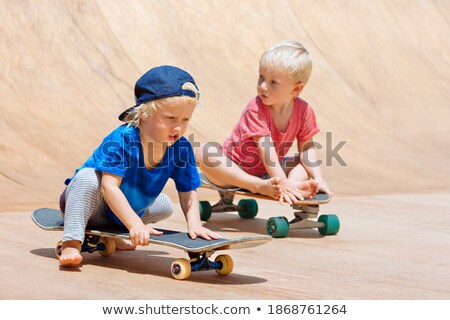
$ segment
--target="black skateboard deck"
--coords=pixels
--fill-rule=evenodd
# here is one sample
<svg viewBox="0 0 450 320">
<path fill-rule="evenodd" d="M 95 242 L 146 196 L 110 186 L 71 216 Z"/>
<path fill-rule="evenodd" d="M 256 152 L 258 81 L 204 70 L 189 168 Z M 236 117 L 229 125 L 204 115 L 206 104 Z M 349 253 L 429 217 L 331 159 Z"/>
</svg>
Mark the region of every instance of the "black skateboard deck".
<svg viewBox="0 0 450 320">
<path fill-rule="evenodd" d="M 225 261 L 215 262 L 206 259 L 216 251 L 221 250 L 238 249 L 258 246 L 268 242 L 272 239 L 270 236 L 249 236 L 230 239 L 221 238 L 217 240 L 207 240 L 199 238 L 192 240 L 186 232 L 182 232 L 162 229 L 157 229 L 163 232 L 161 236 L 150 235 L 149 243 L 153 244 L 172 247 L 185 251 L 189 254 L 191 261 L 184 259 L 180 259 L 174 262 L 177 266 L 172 266 L 172 275 L 178 279 L 186 279 L 189 275 L 191 271 L 215 269 L 220 274 L 224 275 L 230 273 L 233 265 L 231 258 L 227 255 L 218 256 Z M 127 229 L 116 227 L 109 228 L 89 228 L 85 230 L 85 240 L 82 246 L 82 252 L 86 251 L 89 252 L 99 251 L 102 255 L 108 256 L 115 252 L 115 244 L 113 238 L 129 239 L 129 234 Z M 32 219 L 36 225 L 45 230 L 50 231 L 64 231 L 64 220 L 60 211 L 55 209 L 43 208 L 37 210 L 32 213 Z M 61 243 L 58 243 L 56 250 L 57 257 L 60 253 Z M 178 269 L 189 269 L 189 272 Z"/>
</svg>

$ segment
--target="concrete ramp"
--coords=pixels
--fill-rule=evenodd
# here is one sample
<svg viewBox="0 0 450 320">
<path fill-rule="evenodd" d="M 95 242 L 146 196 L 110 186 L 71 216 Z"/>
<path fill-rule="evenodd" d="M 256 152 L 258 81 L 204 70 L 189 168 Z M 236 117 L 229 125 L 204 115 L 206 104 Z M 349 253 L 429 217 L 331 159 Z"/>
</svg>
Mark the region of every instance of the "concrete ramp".
<svg viewBox="0 0 450 320">
<path fill-rule="evenodd" d="M 259 57 L 264 50 L 281 40 L 294 39 L 303 42 L 313 57 L 313 74 L 302 95 L 315 109 L 321 131 L 317 136 L 325 175 L 336 196 L 326 209 L 341 216 L 342 230 L 336 237 L 321 238 L 314 233 L 300 233 L 251 251 L 236 253 L 236 275 L 218 280 L 194 276 L 189 293 L 215 291 L 217 295 L 208 298 L 245 299 L 327 299 L 448 299 L 449 293 L 447 252 L 449 248 L 448 202 L 450 174 L 450 37 L 450 2 L 409 0 L 389 1 L 291 1 L 271 0 L 229 1 L 155 1 L 70 0 L 22 1 L 0 0 L 0 212 L 1 223 L 5 231 L 1 237 L 1 298 L 154 299 L 154 291 L 130 296 L 125 293 L 124 283 L 142 285 L 144 278 L 167 289 L 159 298 L 187 298 L 186 289 L 159 270 L 171 263 L 173 252 L 147 247 L 134 255 L 124 254 L 107 261 L 86 256 L 81 272 L 60 272 L 51 251 L 59 235 L 46 233 L 31 224 L 30 210 L 46 206 L 55 207 L 64 182 L 110 131 L 120 125 L 116 115 L 134 103 L 133 86 L 139 75 L 156 65 L 171 64 L 189 70 L 200 87 L 203 106 L 196 110 L 188 134 L 197 142 L 224 141 L 248 101 L 255 96 Z M 261 213 L 252 223 L 227 214 L 210 221 L 207 225 L 228 237 L 264 232 L 265 221 L 269 216 L 286 214 L 276 203 L 260 201 Z M 177 214 L 163 227 L 184 230 L 185 222 L 178 205 Z M 177 201 L 173 185 L 169 184 L 165 191 Z M 214 193 L 200 190 L 202 197 L 213 199 Z M 64 286 L 68 280 L 74 286 L 69 294 Z M 250 258 L 258 263 L 258 271 L 249 262 Z M 338 157 L 331 157 L 341 142 Z M 96 295 L 89 289 L 96 282 Z M 278 262 L 269 257 L 276 251 Z M 49 290 L 43 297 L 42 284 Z"/>
<path fill-rule="evenodd" d="M 125 107 L 133 104 L 133 86 L 139 76 L 154 65 L 173 64 L 189 70 L 197 80 L 202 92 L 203 108 L 196 111 L 190 130 L 198 142 L 213 141 L 221 142 L 226 138 L 248 100 L 255 96 L 259 57 L 266 48 L 283 39 L 295 39 L 303 42 L 314 58 L 313 75 L 303 94 L 316 111 L 321 131 L 316 140 L 323 146 L 322 157 L 326 161 L 326 132 L 332 132 L 331 148 L 341 141 L 348 141 L 338 153 L 347 166 L 341 166 L 334 158 L 323 168 L 336 195 L 432 191 L 448 187 L 450 150 L 449 127 L 450 42 L 445 32 L 450 29 L 448 2 L 398 1 L 357 2 L 274 1 L 219 2 L 215 1 L 43 1 L 1 1 L 0 93 L 1 105 L 0 205 L 56 201 L 64 180 L 85 160 L 106 134 L 120 124 L 116 117 Z"/>
</svg>

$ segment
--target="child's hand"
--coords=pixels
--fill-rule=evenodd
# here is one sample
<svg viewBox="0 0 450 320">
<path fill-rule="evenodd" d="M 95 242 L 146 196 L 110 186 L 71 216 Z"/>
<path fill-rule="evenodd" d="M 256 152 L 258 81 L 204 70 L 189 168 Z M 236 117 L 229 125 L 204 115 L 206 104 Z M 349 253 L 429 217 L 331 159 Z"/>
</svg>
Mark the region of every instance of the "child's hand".
<svg viewBox="0 0 450 320">
<path fill-rule="evenodd" d="M 314 180 L 305 180 L 307 181 L 294 182 L 298 190 L 302 195 L 305 199 L 311 199 L 315 197 L 315 196 L 318 192 L 318 182 Z"/>
<path fill-rule="evenodd" d="M 136 246 L 139 245 L 143 246 L 147 246 L 149 243 L 149 236 L 152 235 L 161 235 L 164 233 L 162 232 L 154 229 L 149 226 L 142 223 L 142 224 L 135 226 L 131 227 L 129 231 L 131 243 Z"/>
<path fill-rule="evenodd" d="M 220 238 L 220 235 L 200 225 L 198 225 L 189 228 L 188 233 L 191 239 L 195 239 L 198 237 L 208 240 L 212 239 L 216 240 Z"/>
<path fill-rule="evenodd" d="M 299 200 L 303 200 L 304 198 L 302 194 L 301 194 L 299 190 L 291 180 L 287 179 L 283 179 L 280 184 L 281 186 L 281 195 L 279 199 L 279 201 L 282 205 L 285 201 L 286 202 L 290 205 L 294 203 Z"/>
<path fill-rule="evenodd" d="M 332 197 L 332 193 L 331 190 L 326 182 L 323 178 L 324 177 L 320 177 L 314 180 L 318 183 L 318 190 L 321 191 L 325 192 L 327 194 L 331 197 Z"/>
</svg>

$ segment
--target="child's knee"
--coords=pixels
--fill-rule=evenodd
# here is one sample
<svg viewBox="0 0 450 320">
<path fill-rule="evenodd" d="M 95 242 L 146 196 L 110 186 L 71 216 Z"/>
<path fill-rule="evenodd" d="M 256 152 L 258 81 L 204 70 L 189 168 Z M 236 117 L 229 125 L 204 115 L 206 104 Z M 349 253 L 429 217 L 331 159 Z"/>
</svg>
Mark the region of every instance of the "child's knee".
<svg viewBox="0 0 450 320">
<path fill-rule="evenodd" d="M 77 173 L 71 182 L 68 187 L 67 193 L 72 192 L 75 188 L 79 192 L 84 193 L 88 193 L 99 196 L 101 195 L 101 173 L 92 168 L 83 168 Z"/>
<path fill-rule="evenodd" d="M 77 172 L 70 184 L 73 186 L 81 186 L 84 188 L 89 188 L 98 189 L 100 188 L 101 180 L 101 173 L 92 168 L 84 168 Z"/>
<path fill-rule="evenodd" d="M 151 212 L 150 209 L 147 209 L 145 213 L 141 219 L 142 220 L 144 224 L 154 223 L 167 219 L 172 215 L 173 211 L 168 211 L 170 210 L 165 211 L 161 211 Z"/>
<path fill-rule="evenodd" d="M 173 204 L 169 197 L 164 194 L 160 194 L 153 204 L 146 210 L 141 220 L 146 224 L 150 223 L 154 223 L 169 218 L 173 213 L 174 209 Z"/>
<path fill-rule="evenodd" d="M 298 165 L 301 164 L 300 158 L 297 154 L 296 156 L 288 156 L 283 159 L 281 163 L 282 168 L 284 169 L 291 170 Z"/>
</svg>

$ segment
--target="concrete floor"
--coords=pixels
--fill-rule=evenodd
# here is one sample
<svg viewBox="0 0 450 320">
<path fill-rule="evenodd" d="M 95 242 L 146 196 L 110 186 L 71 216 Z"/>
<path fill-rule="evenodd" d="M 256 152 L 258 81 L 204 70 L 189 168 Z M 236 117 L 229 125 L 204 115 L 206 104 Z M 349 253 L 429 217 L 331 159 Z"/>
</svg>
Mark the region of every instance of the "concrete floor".
<svg viewBox="0 0 450 320">
<path fill-rule="evenodd" d="M 177 281 L 172 278 L 169 270 L 171 262 L 176 258 L 186 257 L 183 251 L 160 246 L 139 247 L 135 252 L 118 252 L 108 258 L 95 254 L 84 253 L 83 266 L 74 270 L 60 269 L 54 254 L 54 246 L 61 236 L 61 232 L 47 232 L 38 228 L 30 219 L 31 212 L 4 212 L 0 214 L 0 224 L 5 227 L 0 236 L 1 299 L 228 299 L 450 299 L 449 257 L 450 241 L 450 193 L 437 194 L 405 195 L 335 198 L 330 203 L 321 207 L 321 213 L 333 213 L 339 216 L 342 230 L 335 236 L 322 236 L 315 230 L 294 230 L 287 238 L 273 239 L 270 243 L 254 248 L 229 251 L 235 262 L 234 271 L 228 277 L 219 276 L 213 271 L 193 273 L 187 281 Z M 260 208 L 258 216 L 252 220 L 243 220 L 233 213 L 216 213 L 206 224 L 209 228 L 219 231 L 223 237 L 234 237 L 251 234 L 265 234 L 266 220 L 272 216 L 284 215 L 291 219 L 290 208 L 281 206 L 272 201 L 258 200 Z M 180 230 L 186 230 L 182 214 L 178 206 L 173 218 L 160 223 L 161 227 Z"/>
</svg>

